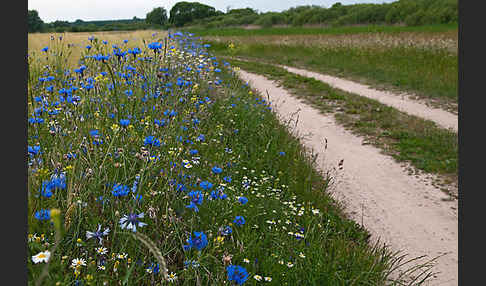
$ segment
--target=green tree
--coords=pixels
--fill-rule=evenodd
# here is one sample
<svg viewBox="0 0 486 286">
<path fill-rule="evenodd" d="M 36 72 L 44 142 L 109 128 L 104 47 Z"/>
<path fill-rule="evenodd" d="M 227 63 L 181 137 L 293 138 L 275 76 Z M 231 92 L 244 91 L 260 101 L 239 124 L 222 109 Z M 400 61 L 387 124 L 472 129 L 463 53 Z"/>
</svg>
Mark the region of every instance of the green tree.
<svg viewBox="0 0 486 286">
<path fill-rule="evenodd" d="M 35 10 L 28 10 L 28 15 L 27 19 L 28 25 L 28 31 L 29 33 L 38 32 L 42 30 L 44 25 L 44 23 L 39 16 L 37 11 Z"/>
<path fill-rule="evenodd" d="M 162 7 L 157 7 L 159 8 L 154 8 L 151 12 L 147 13 L 145 21 L 147 22 L 145 23 L 152 24 L 163 25 L 167 23 L 168 18 L 167 17 L 167 11 Z"/>
<path fill-rule="evenodd" d="M 216 12 L 215 8 L 207 5 L 196 2 L 186 2 L 182 1 L 184 2 L 179 2 L 174 5 L 170 11 L 170 16 L 169 21 L 176 26 L 179 27 L 198 19 L 206 18 L 220 14 Z"/>
</svg>

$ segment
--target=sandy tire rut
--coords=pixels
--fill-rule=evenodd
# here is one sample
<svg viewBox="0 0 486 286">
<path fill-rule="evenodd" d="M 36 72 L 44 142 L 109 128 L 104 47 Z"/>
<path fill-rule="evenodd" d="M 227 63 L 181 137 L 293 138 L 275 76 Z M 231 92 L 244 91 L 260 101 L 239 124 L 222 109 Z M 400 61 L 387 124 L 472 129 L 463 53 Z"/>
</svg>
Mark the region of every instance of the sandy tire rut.
<svg viewBox="0 0 486 286">
<path fill-rule="evenodd" d="M 426 178 L 408 175 L 405 167 L 392 158 L 381 153 L 379 149 L 370 145 L 362 145 L 363 139 L 354 135 L 336 123 L 332 115 L 323 115 L 316 109 L 291 96 L 289 92 L 262 76 L 240 70 L 239 76 L 264 95 L 268 92 L 272 107 L 277 113 L 282 122 L 286 122 L 298 111 L 298 120 L 295 128 L 299 135 L 304 135 L 303 144 L 320 154 L 317 161 L 318 168 L 323 171 L 335 169 L 340 161 L 344 160 L 343 169 L 336 172 L 336 183 L 332 191 L 333 197 L 345 206 L 345 211 L 350 218 L 363 225 L 372 234 L 372 240 L 386 243 L 393 250 L 407 252 L 409 258 L 427 255 L 427 259 L 439 256 L 432 271 L 439 273 L 427 285 L 458 285 L 458 233 L 457 200 L 450 201 L 448 196 L 428 182 Z M 327 139 L 327 150 L 323 152 L 325 139 Z"/>
<path fill-rule="evenodd" d="M 439 108 L 434 108 L 426 105 L 424 101 L 414 99 L 410 99 L 410 95 L 405 93 L 400 95 L 387 91 L 373 89 L 369 86 L 333 76 L 322 74 L 306 70 L 287 66 L 280 65 L 280 67 L 285 69 L 290 72 L 319 80 L 328 84 L 332 87 L 340 89 L 347 92 L 357 94 L 368 98 L 377 100 L 381 103 L 395 108 L 405 113 L 429 120 L 433 121 L 439 126 L 446 129 L 450 129 L 457 133 L 458 130 L 458 116 L 454 114 Z"/>
</svg>

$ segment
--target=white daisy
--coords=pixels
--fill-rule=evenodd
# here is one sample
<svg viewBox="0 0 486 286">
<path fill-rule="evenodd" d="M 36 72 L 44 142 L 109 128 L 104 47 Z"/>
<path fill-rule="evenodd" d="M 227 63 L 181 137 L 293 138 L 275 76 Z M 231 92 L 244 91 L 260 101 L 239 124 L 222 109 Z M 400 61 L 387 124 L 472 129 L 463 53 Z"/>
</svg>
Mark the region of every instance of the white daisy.
<svg viewBox="0 0 486 286">
<path fill-rule="evenodd" d="M 75 267 L 74 268 L 81 266 L 86 266 L 86 260 L 82 258 L 78 259 L 79 258 L 76 258 L 72 260 L 71 267 Z"/>
<path fill-rule="evenodd" d="M 168 276 L 168 281 L 171 282 L 175 282 L 177 279 L 177 275 L 175 273 L 171 272 Z"/>
<path fill-rule="evenodd" d="M 37 255 L 32 256 L 32 261 L 36 264 L 40 262 L 48 262 L 51 252 L 50 254 L 49 250 L 46 250 L 46 251 L 38 253 Z"/>
</svg>

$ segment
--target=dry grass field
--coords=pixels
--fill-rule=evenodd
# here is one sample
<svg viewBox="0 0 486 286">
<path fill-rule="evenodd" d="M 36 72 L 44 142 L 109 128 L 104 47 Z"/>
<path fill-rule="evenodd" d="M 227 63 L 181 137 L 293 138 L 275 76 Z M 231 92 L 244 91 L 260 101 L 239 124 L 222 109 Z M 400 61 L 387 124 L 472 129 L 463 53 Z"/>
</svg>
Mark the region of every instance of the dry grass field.
<svg viewBox="0 0 486 286">
<path fill-rule="evenodd" d="M 90 43 L 89 37 L 93 36 L 101 40 L 107 41 L 107 44 L 110 50 L 113 44 L 123 44 L 124 39 L 129 41 L 126 44 L 128 48 L 132 48 L 136 46 L 140 47 L 144 45 L 143 40 L 147 40 L 151 38 L 156 39 L 160 39 L 165 37 L 168 31 L 152 30 L 141 30 L 137 31 L 115 31 L 93 32 L 82 32 L 74 33 L 70 32 L 64 33 L 36 33 L 28 34 L 28 54 L 34 56 L 42 53 L 42 49 L 47 46 L 57 45 L 61 42 L 64 43 L 70 54 L 68 58 L 68 65 L 73 68 L 77 63 L 82 53 Z"/>
</svg>

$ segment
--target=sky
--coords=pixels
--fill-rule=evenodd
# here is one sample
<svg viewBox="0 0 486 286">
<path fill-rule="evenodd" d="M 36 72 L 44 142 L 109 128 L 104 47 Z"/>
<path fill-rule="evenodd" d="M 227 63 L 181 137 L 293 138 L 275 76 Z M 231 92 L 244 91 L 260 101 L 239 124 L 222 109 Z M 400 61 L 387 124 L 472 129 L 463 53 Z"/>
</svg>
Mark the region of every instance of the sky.
<svg viewBox="0 0 486 286">
<path fill-rule="evenodd" d="M 169 17 L 169 10 L 177 3 L 183 0 L 87 0 L 28 0 L 28 10 L 37 10 L 41 19 L 47 23 L 59 20 L 72 22 L 78 19 L 85 21 L 102 20 L 131 19 L 135 16 L 138 18 L 145 19 L 147 13 L 157 7 L 164 7 L 167 11 Z M 195 1 L 187 0 L 187 2 L 199 2 L 213 7 L 221 11 L 226 12 L 227 7 L 233 9 L 250 7 L 260 12 L 266 12 L 271 11 L 280 12 L 289 8 L 304 5 L 319 5 L 327 8 L 331 7 L 334 3 L 339 2 L 344 5 L 360 3 L 389 3 L 396 0 L 291 0 L 205 0 Z"/>
</svg>

